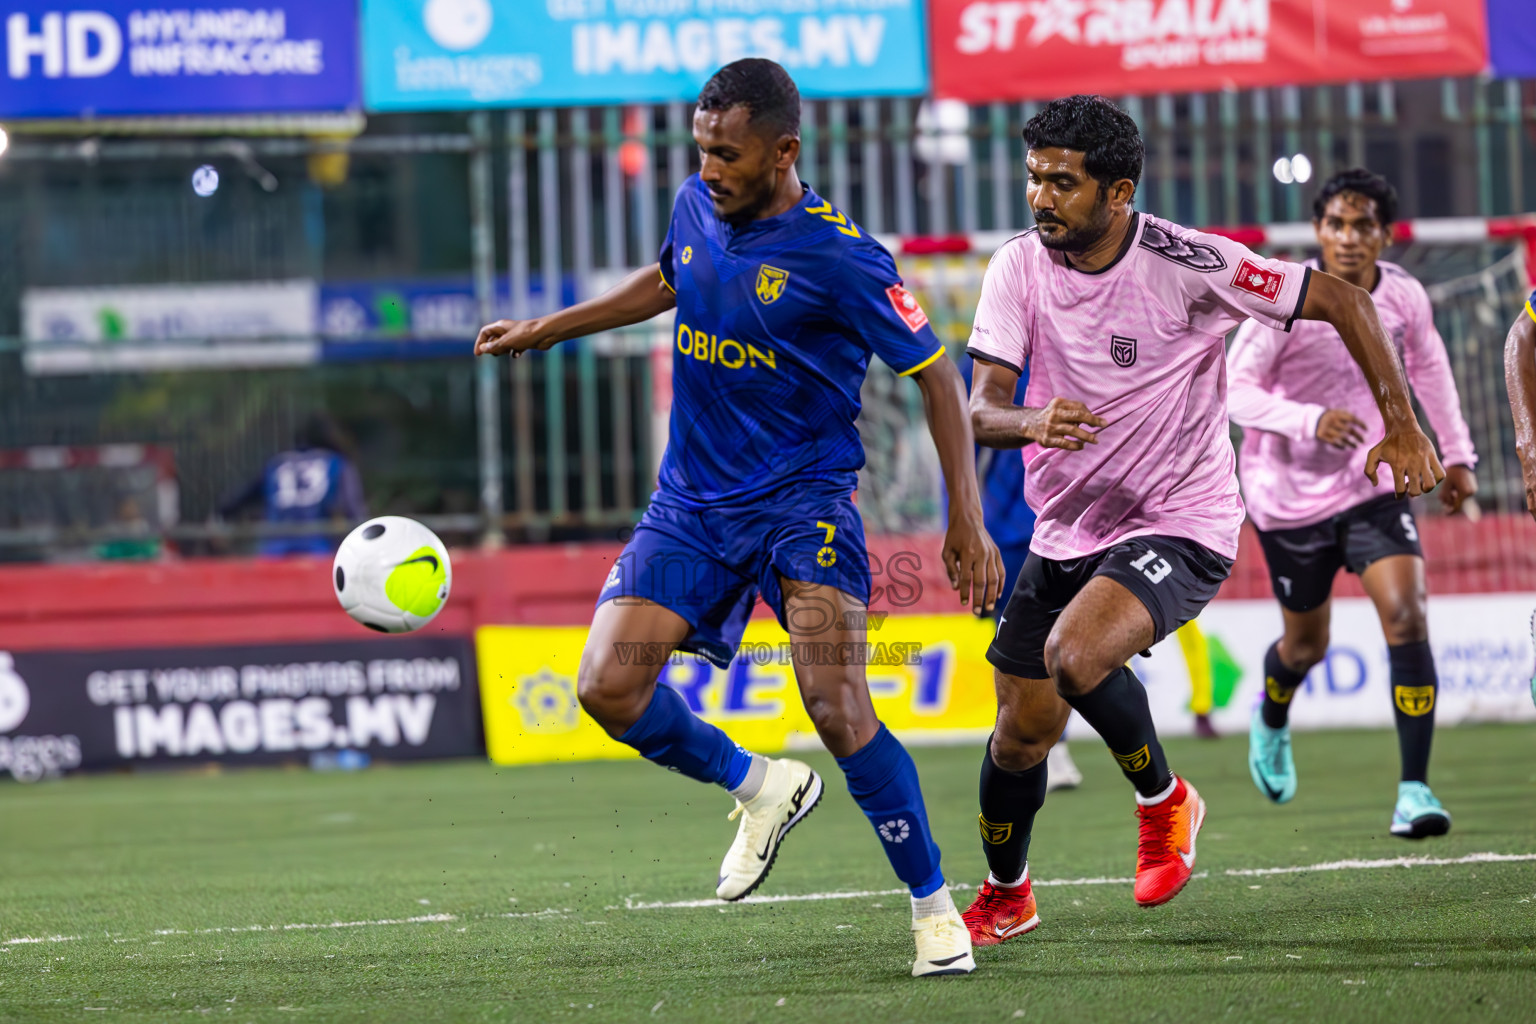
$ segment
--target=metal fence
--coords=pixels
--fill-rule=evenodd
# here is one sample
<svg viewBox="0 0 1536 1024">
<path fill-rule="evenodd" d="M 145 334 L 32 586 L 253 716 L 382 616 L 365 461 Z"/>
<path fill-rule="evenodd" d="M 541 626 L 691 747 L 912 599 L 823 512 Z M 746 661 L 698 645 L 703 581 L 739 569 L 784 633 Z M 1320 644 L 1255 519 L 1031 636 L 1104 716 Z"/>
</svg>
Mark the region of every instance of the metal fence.
<svg viewBox="0 0 1536 1024">
<path fill-rule="evenodd" d="M 482 534 L 515 540 L 609 535 L 635 519 L 647 496 L 659 447 L 653 415 L 653 331 L 637 329 L 506 364 L 458 358 L 345 361 L 288 369 L 28 375 L 21 364 L 19 302 L 25 288 L 65 285 L 257 280 L 455 279 L 473 282 L 480 314 L 532 315 L 600 289 L 627 269 L 654 260 L 676 186 L 697 166 L 685 104 L 657 106 L 374 118 L 360 137 L 43 138 L 12 124 L 13 144 L 0 166 L 0 450 L 57 444 L 156 443 L 174 450 L 183 499 L 174 539 L 186 551 L 243 550 L 253 532 L 209 522 L 221 499 L 259 469 L 314 409 L 329 409 L 351 430 L 373 510 L 419 515 L 463 541 Z M 1406 216 L 1491 215 L 1527 210 L 1536 200 L 1536 84 L 1465 79 L 1125 99 L 1147 139 L 1148 162 L 1138 201 L 1142 208 L 1192 225 L 1304 219 L 1311 186 L 1277 181 L 1270 168 L 1277 156 L 1307 154 L 1318 178 L 1350 163 L 1377 167 L 1396 182 Z M 801 176 L 872 232 L 937 235 L 1027 227 L 1019 130 L 1035 104 L 993 104 L 956 110 L 910 99 L 808 101 L 803 112 Z M 864 433 L 871 460 L 863 506 L 874 530 L 932 522 L 938 490 L 913 384 L 872 375 Z M 0 559 L 85 551 L 97 525 L 86 516 L 23 536 L 0 515 Z M 1476 401 L 1503 400 L 1493 373 L 1498 336 L 1474 309 L 1449 337 L 1454 355 L 1491 382 Z M 1470 248 L 1428 270 L 1435 279 L 1463 278 L 1500 255 Z M 218 166 L 225 184 L 211 200 L 193 195 L 187 177 L 200 162 Z M 951 341 L 970 313 L 956 309 Z"/>
</svg>

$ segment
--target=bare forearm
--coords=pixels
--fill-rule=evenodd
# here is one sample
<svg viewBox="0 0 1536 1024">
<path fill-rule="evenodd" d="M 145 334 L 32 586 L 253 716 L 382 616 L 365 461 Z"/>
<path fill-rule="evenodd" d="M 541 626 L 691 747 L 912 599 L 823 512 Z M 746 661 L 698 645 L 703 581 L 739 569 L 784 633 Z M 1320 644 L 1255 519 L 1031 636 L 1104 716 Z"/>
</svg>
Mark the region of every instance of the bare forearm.
<svg viewBox="0 0 1536 1024">
<path fill-rule="evenodd" d="M 1522 313 L 1507 337 L 1505 352 L 1505 376 L 1515 429 L 1517 451 L 1523 462 L 1536 458 L 1536 323 Z"/>
<path fill-rule="evenodd" d="M 924 400 L 926 419 L 937 449 L 948 494 L 950 508 L 957 513 L 964 510 L 980 514 L 980 497 L 974 458 L 974 443 L 963 378 L 948 357 L 942 357 L 916 375 Z"/>
<path fill-rule="evenodd" d="M 1004 449 L 1015 449 L 1024 447 L 1031 440 L 1025 433 L 1026 427 L 1032 415 L 1040 411 L 1010 404 L 1002 405 L 984 401 L 972 403 L 971 422 L 974 429 L 976 442 L 988 447 Z"/>
<path fill-rule="evenodd" d="M 652 264 L 634 272 L 604 294 L 538 319 L 538 333 L 542 340 L 554 343 L 643 322 L 675 307 L 675 296 L 663 281 L 658 264 Z"/>
<path fill-rule="evenodd" d="M 1411 405 L 1406 377 L 1396 349 L 1387 334 L 1369 294 L 1364 290 L 1315 270 L 1301 317 L 1327 321 L 1337 330 L 1352 358 L 1360 366 L 1389 431 L 1405 424 L 1416 424 Z"/>
</svg>

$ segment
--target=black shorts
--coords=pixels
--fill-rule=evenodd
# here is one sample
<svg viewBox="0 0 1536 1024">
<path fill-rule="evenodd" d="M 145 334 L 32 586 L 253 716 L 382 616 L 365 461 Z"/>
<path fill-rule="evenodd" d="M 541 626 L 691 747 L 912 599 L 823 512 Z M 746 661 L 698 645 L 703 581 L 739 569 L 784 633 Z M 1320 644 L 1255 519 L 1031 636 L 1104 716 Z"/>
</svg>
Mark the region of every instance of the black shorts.
<svg viewBox="0 0 1536 1024">
<path fill-rule="evenodd" d="M 1096 576 L 1105 576 L 1123 585 L 1139 599 L 1151 614 L 1156 643 L 1198 615 L 1230 573 L 1233 562 L 1188 539 L 1163 536 L 1143 536 L 1128 539 L 1100 553 L 1078 559 L 1056 561 L 1030 552 L 1000 619 L 997 633 L 987 652 L 988 662 L 1004 673 L 1030 679 L 1049 678 L 1044 658 L 1046 640 L 1065 606 Z"/>
<path fill-rule="evenodd" d="M 1355 506 L 1327 520 L 1304 527 L 1257 532 L 1271 578 L 1273 592 L 1283 607 L 1294 612 L 1310 611 L 1328 601 L 1336 574 L 1341 566 L 1358 575 L 1374 562 L 1393 555 L 1424 556 L 1409 500 L 1385 494 Z"/>
</svg>

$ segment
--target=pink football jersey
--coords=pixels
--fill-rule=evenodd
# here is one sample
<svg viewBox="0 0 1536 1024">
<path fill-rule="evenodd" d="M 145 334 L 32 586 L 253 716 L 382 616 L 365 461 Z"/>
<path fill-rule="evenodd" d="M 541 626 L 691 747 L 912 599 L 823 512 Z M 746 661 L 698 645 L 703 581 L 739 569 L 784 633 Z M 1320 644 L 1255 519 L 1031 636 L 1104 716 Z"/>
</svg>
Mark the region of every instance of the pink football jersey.
<svg viewBox="0 0 1536 1024">
<path fill-rule="evenodd" d="M 1025 494 L 1038 519 L 1031 549 L 1043 557 L 1060 560 L 1095 554 L 1133 536 L 1157 534 L 1190 539 L 1228 558 L 1235 557 L 1243 515 L 1227 418 L 1224 337 L 1235 325 L 1250 318 L 1281 331 L 1288 329 L 1301 308 L 1310 270 L 1298 264 L 1266 259 L 1230 239 L 1190 230 L 1145 214 L 1136 214 L 1124 248 L 1110 266 L 1091 274 L 1072 269 L 1062 254 L 1045 248 L 1034 229 L 1009 241 L 993 256 L 985 276 L 969 346 L 973 356 L 1018 369 L 1028 365 L 1027 407 L 1044 407 L 1054 396 L 1081 401 L 1109 423 L 1080 451 L 1024 446 Z"/>
<path fill-rule="evenodd" d="M 1302 321 L 1287 335 L 1250 321 L 1239 329 L 1228 357 L 1230 384 L 1230 418 L 1244 428 L 1240 465 L 1243 492 L 1251 518 L 1260 530 L 1288 529 L 1315 524 L 1392 489 L 1390 469 L 1380 474 L 1381 485 L 1374 487 L 1363 473 L 1369 449 L 1384 437 L 1384 423 L 1362 371 L 1349 354 L 1337 331 L 1326 322 Z M 1379 315 L 1402 360 L 1410 384 L 1437 435 L 1444 464 L 1474 467 L 1476 457 L 1442 339 L 1435 328 L 1429 297 L 1418 281 L 1395 264 L 1379 261 L 1380 277 L 1372 295 Z M 1320 416 L 1329 408 L 1344 409 L 1366 423 L 1364 444 L 1354 449 L 1340 450 L 1315 438 Z"/>
</svg>

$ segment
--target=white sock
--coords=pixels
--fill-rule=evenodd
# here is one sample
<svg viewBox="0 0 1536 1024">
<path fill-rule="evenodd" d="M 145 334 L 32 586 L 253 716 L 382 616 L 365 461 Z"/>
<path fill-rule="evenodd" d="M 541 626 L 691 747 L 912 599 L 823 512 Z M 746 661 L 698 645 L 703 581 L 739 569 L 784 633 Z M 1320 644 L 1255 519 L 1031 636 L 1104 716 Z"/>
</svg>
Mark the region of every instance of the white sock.
<svg viewBox="0 0 1536 1024">
<path fill-rule="evenodd" d="M 955 908 L 949 891 L 946 885 L 926 897 L 911 897 L 912 915 L 914 921 L 926 918 L 946 915 Z"/>
<path fill-rule="evenodd" d="M 754 753 L 751 756 L 751 765 L 748 772 L 740 785 L 733 789 L 729 790 L 730 794 L 742 803 L 748 802 L 757 796 L 761 790 L 764 782 L 768 765 L 768 758 Z"/>
<path fill-rule="evenodd" d="M 1165 789 L 1152 797 L 1144 797 L 1139 792 L 1135 794 L 1137 803 L 1142 806 L 1154 806 L 1160 804 L 1172 795 L 1179 781 L 1177 776 L 1173 776 Z"/>
<path fill-rule="evenodd" d="M 1024 884 L 1028 879 L 1028 867 L 1026 863 L 1024 873 L 1017 879 L 1010 882 L 1006 882 L 999 880 L 995 874 L 989 872 L 987 881 L 996 888 L 1003 889 L 1011 889 L 1016 888 Z"/>
</svg>

